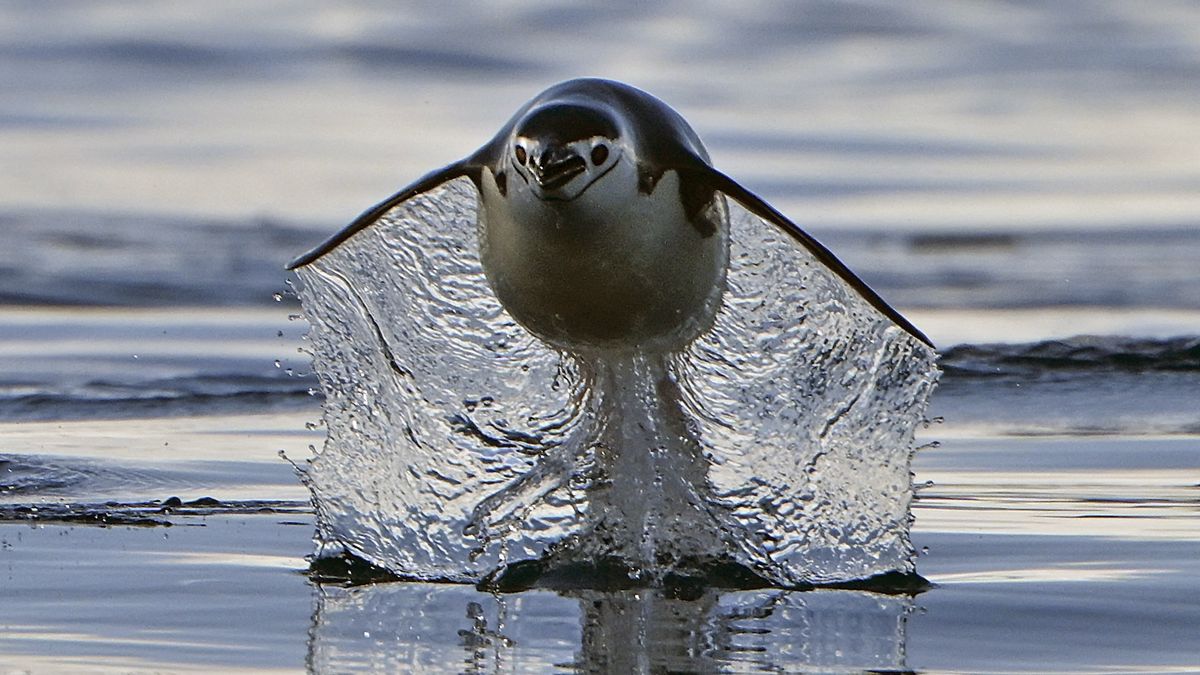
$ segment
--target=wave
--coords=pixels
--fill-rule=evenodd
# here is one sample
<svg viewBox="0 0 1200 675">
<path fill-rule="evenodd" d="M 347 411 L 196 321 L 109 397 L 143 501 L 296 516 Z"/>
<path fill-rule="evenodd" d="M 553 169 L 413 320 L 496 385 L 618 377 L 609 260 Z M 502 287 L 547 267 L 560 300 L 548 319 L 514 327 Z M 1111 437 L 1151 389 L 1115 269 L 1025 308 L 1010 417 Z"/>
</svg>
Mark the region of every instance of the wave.
<svg viewBox="0 0 1200 675">
<path fill-rule="evenodd" d="M 296 301 L 285 289 L 284 263 L 322 237 L 332 226 L 267 219 L 209 219 L 181 216 L 44 209 L 0 212 L 7 245 L 0 249 L 0 304 L 34 306 L 172 307 L 177 306 L 271 306 L 277 293 L 290 308 Z M 1085 237 L 1071 230 L 1020 231 L 1012 228 L 950 234 L 937 231 L 850 230 L 818 231 L 819 237 L 897 307 L 913 308 L 1144 307 L 1195 309 L 1200 292 L 1200 276 L 1193 272 L 1200 253 L 1200 234 L 1194 228 L 1162 226 L 1091 232 Z M 842 192 L 895 191 L 922 187 L 895 181 L 877 185 L 839 188 Z M 772 189 L 795 194 L 804 189 L 827 193 L 835 188 L 783 182 Z"/>
<path fill-rule="evenodd" d="M 943 351 L 940 362 L 946 378 L 1013 377 L 1036 377 L 1042 374 L 1096 373 L 1100 372 L 1131 373 L 1164 371 L 1177 372 L 1200 372 L 1200 336 L 1188 336 L 1165 339 L 1150 339 L 1119 336 L 1078 336 L 1071 338 L 1020 344 L 963 344 Z"/>
<path fill-rule="evenodd" d="M 49 210 L 0 213 L 7 244 L 0 251 L 0 276 L 5 282 L 0 290 L 0 304 L 24 306 L 90 306 L 123 307 L 242 306 L 273 304 L 275 295 L 285 290 L 284 264 L 297 251 L 308 247 L 317 236 L 311 227 L 264 219 L 227 220 L 145 214 L 127 214 Z M 284 293 L 282 300 L 294 305 L 293 298 Z"/>
<path fill-rule="evenodd" d="M 0 422 L 66 419 L 117 419 L 292 410 L 318 407 L 323 399 L 315 374 L 286 373 L 281 371 L 271 375 L 237 373 L 123 381 L 95 380 L 79 385 L 56 382 L 0 382 Z M 1200 371 L 1200 336 L 1151 339 L 1122 336 L 1080 336 L 1071 338 L 1024 343 L 959 344 L 942 351 L 939 363 L 943 371 L 942 385 L 958 383 L 986 386 L 987 380 L 1032 381 L 1051 375 L 1058 379 L 1109 374 L 1114 376 L 1159 372 L 1186 375 Z"/>
<path fill-rule="evenodd" d="M 164 499 L 134 502 L 72 503 L 0 504 L 0 522 L 19 522 L 43 524 L 83 524 L 103 526 L 119 525 L 123 526 L 168 527 L 173 526 L 172 517 L 196 517 L 256 514 L 288 514 L 307 515 L 313 512 L 308 501 L 282 500 L 218 500 L 207 496 L 186 502 L 175 496 Z"/>
<path fill-rule="evenodd" d="M 319 397 L 316 378 L 311 375 L 276 376 L 272 377 L 242 374 L 195 376 L 139 381 L 112 382 L 97 380 L 78 386 L 24 384 L 0 385 L 0 422 L 66 419 L 116 419 L 215 414 L 243 411 L 261 412 L 302 408 L 314 405 L 314 396 Z"/>
<path fill-rule="evenodd" d="M 55 462 L 48 462 L 37 458 L 12 455 L 0 455 L 0 497 L 40 493 L 45 491 L 66 489 L 84 482 L 93 476 L 93 472 L 83 467 L 65 466 Z"/>
</svg>

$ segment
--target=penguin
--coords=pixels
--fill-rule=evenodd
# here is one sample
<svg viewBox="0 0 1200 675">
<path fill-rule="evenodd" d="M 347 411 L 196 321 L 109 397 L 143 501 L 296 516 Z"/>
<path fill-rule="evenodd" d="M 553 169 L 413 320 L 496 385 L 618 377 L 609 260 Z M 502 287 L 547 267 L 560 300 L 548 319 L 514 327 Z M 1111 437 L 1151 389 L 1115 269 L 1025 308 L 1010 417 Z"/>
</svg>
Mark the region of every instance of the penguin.
<svg viewBox="0 0 1200 675">
<path fill-rule="evenodd" d="M 402 188 L 288 266 L 299 275 L 314 363 L 325 393 L 326 442 L 305 473 L 318 508 L 318 558 L 348 553 L 405 578 L 470 582 L 505 588 L 527 575 L 550 578 L 563 570 L 616 570 L 638 583 L 655 584 L 670 576 L 751 578 L 785 586 L 842 580 L 913 567 L 908 533 L 909 447 L 936 377 L 933 343 L 817 240 L 752 192 L 715 168 L 697 133 L 666 103 L 632 86 L 603 79 L 575 79 L 551 87 L 522 106 L 491 140 L 473 153 Z M 847 528 L 855 529 L 854 547 L 841 545 Z"/>
<path fill-rule="evenodd" d="M 728 258 L 730 228 L 724 197 L 784 231 L 885 317 L 928 346 L 933 343 L 822 244 L 757 195 L 713 167 L 700 138 L 679 113 L 652 95 L 623 83 L 587 77 L 554 85 L 523 105 L 490 141 L 466 158 L 428 174 L 374 206 L 323 243 L 289 263 L 289 271 L 311 264 L 400 205 L 458 177 L 468 177 L 478 192 L 480 208 L 480 252 L 485 273 L 501 303 L 527 329 L 553 345 L 571 350 L 617 349 L 661 351 L 681 348 L 708 326 L 719 304 Z"/>
</svg>

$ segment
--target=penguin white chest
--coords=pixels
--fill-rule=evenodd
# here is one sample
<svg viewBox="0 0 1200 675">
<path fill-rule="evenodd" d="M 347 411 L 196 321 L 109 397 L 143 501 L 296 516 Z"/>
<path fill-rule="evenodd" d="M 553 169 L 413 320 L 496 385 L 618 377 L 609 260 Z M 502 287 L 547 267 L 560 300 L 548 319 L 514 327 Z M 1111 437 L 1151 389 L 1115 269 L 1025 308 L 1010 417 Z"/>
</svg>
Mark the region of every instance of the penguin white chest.
<svg viewBox="0 0 1200 675">
<path fill-rule="evenodd" d="M 624 161 L 578 196 L 566 201 L 539 198 L 519 176 L 509 176 L 503 194 L 490 170 L 483 173 L 479 230 L 483 269 L 502 304 L 517 321 L 546 341 L 572 351 L 599 349 L 667 351 L 683 347 L 709 326 L 720 303 L 728 257 L 728 213 L 720 196 L 705 213 L 689 220 L 680 197 L 679 175 L 668 170 L 648 193 L 638 190 L 637 169 Z M 707 219 L 698 225 L 695 218 Z"/>
</svg>

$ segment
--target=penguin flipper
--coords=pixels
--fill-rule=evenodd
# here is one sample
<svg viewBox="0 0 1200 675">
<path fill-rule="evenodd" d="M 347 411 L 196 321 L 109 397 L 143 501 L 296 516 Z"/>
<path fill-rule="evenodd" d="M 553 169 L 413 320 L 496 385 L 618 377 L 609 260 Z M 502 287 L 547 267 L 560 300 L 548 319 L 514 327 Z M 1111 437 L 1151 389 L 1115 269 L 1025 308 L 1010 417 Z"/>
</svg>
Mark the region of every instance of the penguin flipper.
<svg viewBox="0 0 1200 675">
<path fill-rule="evenodd" d="M 387 213 L 400 204 L 416 196 L 427 192 L 458 177 L 469 176 L 478 186 L 478 170 L 465 159 L 440 169 L 430 172 L 362 213 L 348 225 L 311 250 L 294 259 L 285 267 L 289 271 L 309 264 L 326 254 L 356 234 L 374 224 Z"/>
<path fill-rule="evenodd" d="M 935 347 L 930 339 L 851 270 L 827 248 L 816 239 L 764 200 L 726 175 L 703 162 L 698 166 L 685 170 L 693 174 L 693 179 L 703 181 L 719 192 L 736 201 L 744 208 L 759 218 L 776 226 L 811 253 L 819 262 L 836 275 L 872 306 L 891 321 L 928 347 Z"/>
</svg>

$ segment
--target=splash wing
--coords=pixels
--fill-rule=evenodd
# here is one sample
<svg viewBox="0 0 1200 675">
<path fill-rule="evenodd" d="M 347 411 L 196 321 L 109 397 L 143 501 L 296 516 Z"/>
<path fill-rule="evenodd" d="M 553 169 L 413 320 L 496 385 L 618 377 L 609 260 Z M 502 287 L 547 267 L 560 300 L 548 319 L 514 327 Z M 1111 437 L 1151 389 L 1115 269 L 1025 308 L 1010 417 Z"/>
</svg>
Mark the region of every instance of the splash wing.
<svg viewBox="0 0 1200 675">
<path fill-rule="evenodd" d="M 543 344 L 505 313 L 487 282 L 478 255 L 478 195 L 472 181 L 460 175 L 383 204 L 375 215 L 301 263 L 302 299 L 313 328 L 309 336 L 326 397 L 327 441 L 309 467 L 308 479 L 315 492 L 323 553 L 350 552 L 394 572 L 416 578 L 474 581 L 509 561 L 542 558 L 550 546 L 577 532 L 593 505 L 588 502 L 590 450 L 606 424 L 605 389 L 588 366 Z M 784 226 L 746 193 L 730 188 L 731 262 L 723 303 L 712 329 L 669 362 L 673 380 L 663 416 L 686 422 L 644 442 L 707 461 L 691 485 L 736 548 L 730 555 L 774 582 L 785 584 L 841 581 L 913 568 L 908 529 L 912 437 L 936 378 L 933 350 L 844 267 Z"/>
<path fill-rule="evenodd" d="M 909 469 L 915 425 L 920 421 L 937 376 L 935 352 L 910 324 L 893 320 L 899 313 L 881 311 L 875 295 L 864 296 L 862 283 L 839 263 L 834 267 L 817 251 L 762 209 L 761 201 L 742 204 L 746 191 L 732 192 L 729 205 L 731 232 L 730 266 L 723 303 L 712 329 L 673 360 L 683 404 L 709 462 L 710 501 L 729 529 L 741 531 L 739 561 L 779 583 L 834 582 L 893 571 L 913 571 L 908 522 L 912 489 Z"/>
<path fill-rule="evenodd" d="M 580 364 L 542 343 L 513 321 L 491 291 L 480 264 L 477 228 L 478 192 L 468 177 L 456 177 L 385 205 L 376 216 L 330 246 L 300 260 L 301 297 L 312 328 L 308 337 L 326 396 L 324 419 L 328 434 L 323 450 L 312 459 L 307 478 L 317 497 L 321 553 L 348 552 L 408 577 L 471 581 L 499 565 L 501 555 L 537 559 L 546 543 L 563 537 L 560 526 L 573 516 L 571 497 L 549 498 L 570 471 L 551 470 L 559 458 L 568 466 L 588 423 L 589 391 Z M 481 497 L 502 491 L 503 502 L 481 503 Z M 487 528 L 506 534 L 488 538 Z"/>
</svg>

